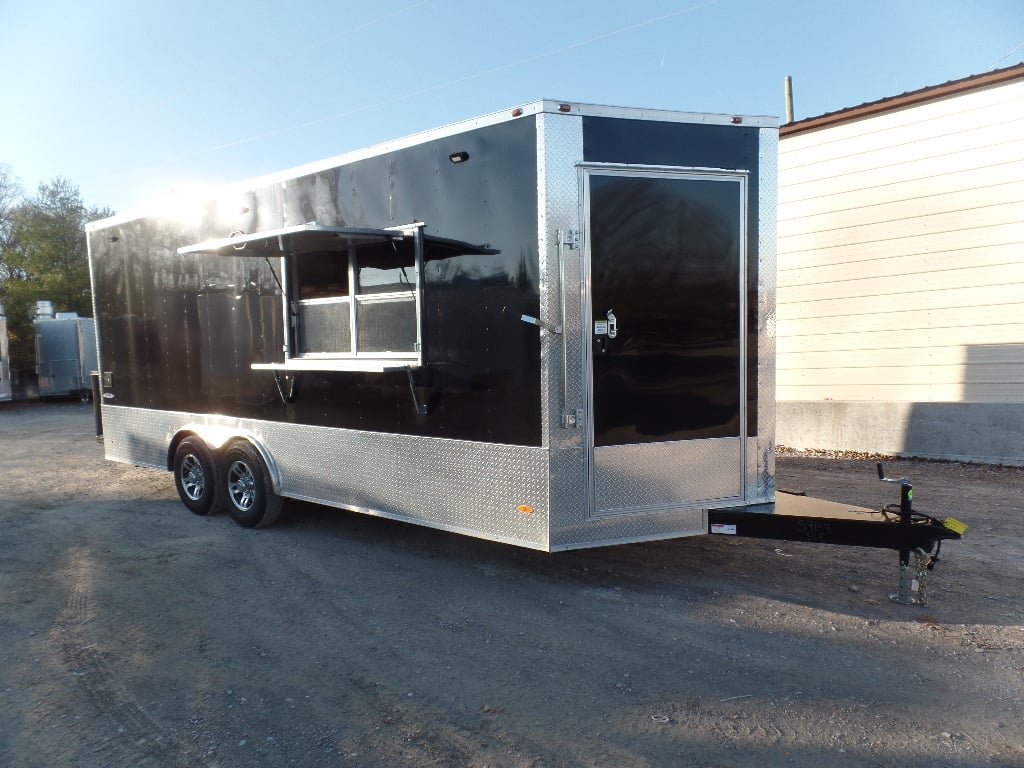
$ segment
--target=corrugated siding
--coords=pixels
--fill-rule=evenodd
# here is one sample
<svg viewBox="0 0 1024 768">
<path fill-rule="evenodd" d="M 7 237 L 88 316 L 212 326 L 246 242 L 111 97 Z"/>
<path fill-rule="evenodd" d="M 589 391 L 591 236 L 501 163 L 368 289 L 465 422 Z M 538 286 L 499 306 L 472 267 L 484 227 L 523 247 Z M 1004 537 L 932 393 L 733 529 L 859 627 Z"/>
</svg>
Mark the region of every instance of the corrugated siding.
<svg viewBox="0 0 1024 768">
<path fill-rule="evenodd" d="M 853 400 L 933 402 L 1024 403 L 1024 80 L 781 139 L 779 165 L 777 396 L 779 400 Z"/>
</svg>

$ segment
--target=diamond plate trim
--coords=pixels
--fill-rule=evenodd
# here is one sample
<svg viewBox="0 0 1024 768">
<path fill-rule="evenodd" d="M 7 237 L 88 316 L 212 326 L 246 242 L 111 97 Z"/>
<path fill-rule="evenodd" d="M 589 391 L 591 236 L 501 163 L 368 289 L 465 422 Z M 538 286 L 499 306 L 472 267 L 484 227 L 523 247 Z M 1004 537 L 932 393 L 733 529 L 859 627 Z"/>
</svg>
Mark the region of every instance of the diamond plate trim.
<svg viewBox="0 0 1024 768">
<path fill-rule="evenodd" d="M 585 465 L 587 453 L 583 447 L 551 450 L 551 493 L 553 508 L 548 548 L 553 551 L 696 535 L 707 533 L 706 510 L 699 508 L 676 508 L 641 514 L 615 515 L 593 518 L 588 517 L 583 490 L 587 481 Z"/>
<path fill-rule="evenodd" d="M 580 193 L 577 167 L 583 158 L 583 129 L 580 115 L 538 114 L 538 161 L 539 247 L 542 281 L 541 315 L 556 324 L 562 324 L 562 307 L 560 301 L 565 301 L 563 335 L 543 333 L 542 356 L 542 426 L 545 444 L 551 447 L 581 446 L 583 439 L 583 428 L 562 428 L 561 423 L 563 403 L 567 403 L 570 411 L 584 407 L 582 355 L 581 272 L 582 248 L 563 248 L 562 285 L 561 298 L 555 289 L 559 284 L 557 231 L 580 230 Z M 568 365 L 563 376 L 563 342 Z M 569 385 L 563 400 L 563 377 Z"/>
<path fill-rule="evenodd" d="M 164 412 L 108 405 L 104 403 L 102 407 L 102 420 L 104 427 L 103 443 L 105 456 L 107 460 L 166 470 L 168 469 L 168 448 L 175 432 L 172 426 L 175 421 Z"/>
<path fill-rule="evenodd" d="M 705 506 L 712 500 L 726 500 L 732 505 L 741 499 L 742 440 L 738 438 L 717 439 L 653 444 L 607 446 L 595 448 L 595 485 L 597 516 L 641 513 L 654 509 Z"/>
<path fill-rule="evenodd" d="M 176 412 L 168 412 L 103 405 L 106 459 L 167 470 L 167 448 L 174 435 L 185 426 L 204 425 L 223 436 L 248 432 L 264 446 L 278 468 L 285 495 L 540 550 L 566 549 L 694 535 L 706 532 L 706 513 L 701 509 L 681 509 L 648 514 L 587 519 L 584 506 L 585 452 L 582 447 L 552 450 L 389 435 Z M 536 510 L 531 516 L 516 512 L 515 505 L 531 502 Z M 361 476 L 366 480 L 359 489 L 345 479 Z M 551 493 L 547 499 L 544 484 L 550 476 Z"/>
<path fill-rule="evenodd" d="M 549 550 L 556 551 L 688 537 L 707 533 L 707 509 L 695 508 L 671 512 L 623 517 L 594 518 L 588 525 L 577 528 L 566 527 L 553 532 Z"/>
<path fill-rule="evenodd" d="M 222 434 L 249 434 L 262 445 L 278 468 L 282 495 L 533 548 L 547 549 L 549 516 L 548 485 L 548 452 L 540 448 L 479 443 L 163 411 L 105 406 L 103 414 L 107 459 L 166 470 L 168 445 L 175 434 L 188 425 L 205 425 Z M 533 507 L 532 515 L 517 511 L 518 504 Z"/>
<path fill-rule="evenodd" d="M 759 213 L 758 358 L 758 400 L 759 404 L 757 450 L 753 452 L 757 459 L 756 471 L 748 476 L 749 487 L 747 493 L 749 500 L 770 501 L 775 497 L 775 442 L 776 420 L 775 402 L 776 390 L 776 317 L 777 259 L 778 128 L 761 128 L 759 132 L 759 180 L 758 199 Z"/>
</svg>

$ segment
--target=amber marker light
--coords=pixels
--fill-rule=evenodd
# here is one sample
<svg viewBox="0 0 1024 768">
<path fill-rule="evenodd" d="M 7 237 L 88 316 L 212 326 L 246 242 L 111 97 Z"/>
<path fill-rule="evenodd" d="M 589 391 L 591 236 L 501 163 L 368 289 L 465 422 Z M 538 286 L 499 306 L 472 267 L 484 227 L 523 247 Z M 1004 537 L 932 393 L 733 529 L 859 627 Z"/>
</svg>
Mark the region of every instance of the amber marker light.
<svg viewBox="0 0 1024 768">
<path fill-rule="evenodd" d="M 517 511 L 524 514 L 533 514 L 535 509 L 531 506 L 522 504 L 517 506 Z"/>
</svg>

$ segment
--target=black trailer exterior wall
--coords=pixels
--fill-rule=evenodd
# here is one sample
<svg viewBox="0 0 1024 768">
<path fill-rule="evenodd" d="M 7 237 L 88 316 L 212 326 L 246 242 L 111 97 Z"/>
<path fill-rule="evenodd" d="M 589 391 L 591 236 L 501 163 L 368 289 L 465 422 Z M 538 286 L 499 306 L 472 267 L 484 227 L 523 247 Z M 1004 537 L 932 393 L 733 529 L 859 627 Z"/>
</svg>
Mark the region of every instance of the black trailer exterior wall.
<svg viewBox="0 0 1024 768">
<path fill-rule="evenodd" d="M 546 550 L 705 533 L 708 509 L 764 504 L 774 499 L 775 121 L 767 119 L 614 108 L 543 101 L 237 186 L 185 213 L 96 222 L 88 230 L 100 362 L 106 455 L 113 460 L 174 469 L 181 489 L 181 440 L 214 458 L 219 501 L 231 501 L 233 447 L 247 446 L 266 474 L 267 491 Z"/>
</svg>

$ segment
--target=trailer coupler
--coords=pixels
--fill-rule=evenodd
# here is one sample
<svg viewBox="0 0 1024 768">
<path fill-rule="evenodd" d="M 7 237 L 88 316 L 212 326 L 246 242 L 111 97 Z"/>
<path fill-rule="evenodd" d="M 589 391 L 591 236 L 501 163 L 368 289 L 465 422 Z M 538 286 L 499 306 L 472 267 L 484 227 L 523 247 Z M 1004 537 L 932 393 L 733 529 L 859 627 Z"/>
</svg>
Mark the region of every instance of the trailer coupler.
<svg viewBox="0 0 1024 768">
<path fill-rule="evenodd" d="M 709 532 L 745 537 L 891 549 L 899 551 L 899 580 L 897 592 L 889 597 L 900 605 L 927 605 L 926 578 L 937 562 L 942 540 L 960 539 L 968 526 L 952 518 L 939 519 L 912 510 L 913 486 L 908 478 L 892 479 L 885 477 L 882 465 L 878 464 L 879 479 L 900 485 L 900 503 L 877 510 L 850 506 L 815 498 L 779 492 L 774 503 L 768 510 L 732 509 L 708 510 Z"/>
</svg>

